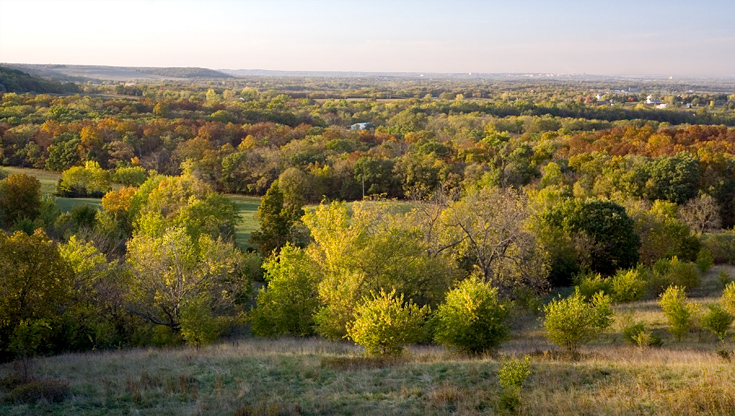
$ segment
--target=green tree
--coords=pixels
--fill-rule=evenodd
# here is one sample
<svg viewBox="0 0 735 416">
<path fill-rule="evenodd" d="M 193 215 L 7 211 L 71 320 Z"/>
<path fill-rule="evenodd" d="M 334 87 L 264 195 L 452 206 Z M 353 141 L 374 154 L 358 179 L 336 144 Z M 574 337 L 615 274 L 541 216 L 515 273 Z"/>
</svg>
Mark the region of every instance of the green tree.
<svg viewBox="0 0 735 416">
<path fill-rule="evenodd" d="M 634 267 L 638 263 L 639 255 L 640 239 L 635 232 L 633 220 L 627 215 L 623 207 L 611 201 L 599 200 L 567 200 L 545 214 L 545 219 L 550 226 L 563 231 L 568 244 L 574 248 L 579 262 L 591 270 L 606 275 L 612 275 L 617 269 Z"/>
<path fill-rule="evenodd" d="M 321 205 L 303 217 L 314 241 L 305 250 L 322 275 L 319 285 L 319 296 L 322 306 L 315 318 L 318 334 L 335 339 L 345 335 L 345 325 L 352 319 L 355 306 L 361 298 L 380 290 L 394 290 L 418 305 L 438 305 L 456 273 L 448 257 L 429 257 L 420 231 L 412 227 L 402 214 L 392 215 L 388 204 L 353 203 L 351 216 L 345 203 L 333 203 L 329 205 Z"/>
<path fill-rule="evenodd" d="M 294 227 L 297 222 L 305 214 L 301 204 L 297 203 L 290 204 L 285 200 L 278 181 L 275 180 L 262 199 L 258 208 L 257 217 L 259 221 L 260 229 L 251 234 L 251 241 L 256 245 L 263 256 L 267 256 L 283 247 L 288 242 L 295 243 L 296 235 Z"/>
<path fill-rule="evenodd" d="M 508 336 L 509 305 L 502 302 L 498 299 L 497 289 L 474 275 L 462 281 L 459 286 L 448 293 L 445 302 L 439 305 L 435 318 L 436 325 L 434 339 L 441 344 L 465 352 L 476 354 L 497 348 Z"/>
<path fill-rule="evenodd" d="M 391 183 L 393 179 L 393 164 L 390 160 L 380 159 L 374 157 L 364 156 L 356 161 L 353 168 L 355 179 L 362 185 L 362 195 L 385 194 L 391 190 Z"/>
<path fill-rule="evenodd" d="M 409 301 L 404 303 L 403 295 L 396 296 L 395 289 L 388 293 L 381 290 L 378 294 L 372 293 L 370 298 L 366 297 L 356 306 L 354 321 L 347 325 L 347 338 L 365 347 L 366 351 L 369 355 L 397 355 L 401 353 L 404 345 L 418 341 L 423 338 L 423 326 L 426 316 L 430 311 L 429 306 L 419 307 Z"/>
<path fill-rule="evenodd" d="M 54 139 L 52 144 L 48 147 L 48 155 L 45 166 L 46 169 L 54 171 L 61 172 L 79 164 L 81 161 L 79 154 L 79 149 L 81 145 L 81 140 L 78 133 L 72 132 L 68 132 L 60 135 Z"/>
<path fill-rule="evenodd" d="M 106 256 L 97 249 L 92 242 L 86 242 L 73 234 L 68 242 L 59 245 L 59 253 L 71 266 L 74 272 L 74 280 L 71 304 L 64 316 L 65 341 L 68 348 L 76 350 L 112 347 L 121 343 L 124 339 L 117 329 L 125 326 L 122 307 L 122 288 L 116 283 L 122 270 L 117 262 L 108 262 Z"/>
<path fill-rule="evenodd" d="M 127 244 L 127 264 L 133 276 L 126 284 L 129 289 L 129 310 L 155 324 L 167 326 L 176 331 L 182 328 L 181 311 L 190 303 L 202 302 L 208 304 L 213 314 L 235 313 L 238 304 L 247 298 L 249 284 L 242 274 L 243 254 L 233 245 L 213 238 L 207 234 L 201 234 L 195 240 L 181 227 L 168 228 L 161 236 L 152 236 L 141 233 L 136 234 Z"/>
<path fill-rule="evenodd" d="M 302 336 L 312 335 L 314 331 L 314 316 L 319 308 L 318 285 L 320 275 L 315 271 L 312 263 L 304 251 L 287 243 L 281 250 L 277 256 L 272 256 L 263 265 L 267 286 L 259 290 L 257 297 L 257 305 L 252 314 L 253 333 L 260 336 L 279 336 L 283 335 Z"/>
<path fill-rule="evenodd" d="M 181 333 L 187 344 L 197 346 L 197 347 L 211 343 L 218 338 L 221 332 L 221 326 L 213 314 L 212 308 L 209 297 L 205 295 L 199 295 L 187 300 L 180 308 L 180 319 Z"/>
<path fill-rule="evenodd" d="M 239 217 L 233 202 L 225 196 L 214 192 L 210 186 L 189 173 L 178 177 L 155 175 L 149 178 L 130 199 L 128 212 L 132 220 L 135 230 L 153 236 L 159 236 L 170 227 L 184 227 L 195 240 L 202 232 L 215 238 L 221 237 L 227 240 L 233 240 L 235 235 L 235 225 Z"/>
<path fill-rule="evenodd" d="M 115 182 L 130 187 L 137 187 L 143 184 L 146 180 L 148 175 L 145 169 L 139 166 L 121 166 L 116 168 L 111 179 Z"/>
<path fill-rule="evenodd" d="M 656 159 L 648 165 L 648 171 L 649 177 L 644 192 L 646 197 L 651 200 L 661 199 L 676 203 L 681 204 L 696 196 L 697 190 L 697 184 L 700 178 L 700 170 L 699 165 L 696 159 L 690 155 L 681 153 L 674 157 L 663 157 Z"/>
<path fill-rule="evenodd" d="M 87 161 L 84 167 L 78 166 L 71 167 L 63 172 L 57 188 L 57 194 L 68 197 L 83 197 L 88 196 L 101 197 L 111 189 L 109 172 L 102 169 L 98 163 L 93 161 Z"/>
<path fill-rule="evenodd" d="M 58 322 L 59 315 L 68 305 L 74 282 L 74 271 L 59 253 L 57 245 L 47 237 L 39 228 L 32 236 L 18 231 L 11 235 L 0 230 L 0 355 L 7 359 L 13 334 L 21 323 L 25 322 L 29 325 L 42 320 L 48 324 Z"/>
<path fill-rule="evenodd" d="M 682 256 L 688 239 L 692 235 L 689 227 L 679 219 L 679 210 L 677 205 L 671 202 L 657 200 L 650 206 L 642 202 L 627 204 L 626 211 L 633 220 L 636 234 L 640 237 L 641 245 L 639 250 L 640 260 L 643 264 L 650 266 L 660 258 L 676 256 Z"/>
<path fill-rule="evenodd" d="M 612 311 L 610 304 L 610 299 L 605 295 L 599 292 L 592 297 L 591 301 L 587 301 L 581 294 L 579 290 L 575 290 L 575 294 L 563 299 L 554 299 L 544 307 L 545 316 L 544 327 L 548 338 L 558 345 L 565 347 L 575 357 L 580 346 L 595 339 L 612 324 Z"/>
<path fill-rule="evenodd" d="M 544 291 L 547 286 L 547 259 L 527 225 L 529 214 L 527 197 L 511 189 L 484 188 L 470 194 L 449 206 L 441 215 L 449 233 L 448 240 L 455 242 L 458 256 L 471 262 L 482 272 L 484 279 L 499 289 L 502 295 L 508 295 L 515 286 L 524 285 L 538 292 Z"/>
<path fill-rule="evenodd" d="M 0 218 L 4 227 L 9 227 L 22 218 L 34 220 L 39 216 L 41 205 L 41 186 L 39 180 L 34 177 L 22 173 L 18 174 L 11 174 L 7 178 L 0 180 Z"/>
</svg>

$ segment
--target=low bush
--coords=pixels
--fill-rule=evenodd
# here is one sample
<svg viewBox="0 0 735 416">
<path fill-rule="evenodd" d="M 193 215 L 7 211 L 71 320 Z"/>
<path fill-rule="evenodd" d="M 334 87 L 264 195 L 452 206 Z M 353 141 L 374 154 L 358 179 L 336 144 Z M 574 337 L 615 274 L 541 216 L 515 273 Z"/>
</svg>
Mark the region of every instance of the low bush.
<svg viewBox="0 0 735 416">
<path fill-rule="evenodd" d="M 722 270 L 718 273 L 717 279 L 718 283 L 722 286 L 723 290 L 730 283 L 733 281 L 731 276 L 726 271 Z"/>
<path fill-rule="evenodd" d="M 523 361 L 517 359 L 513 359 L 505 362 L 500 368 L 498 374 L 499 382 L 503 389 L 501 396 L 501 403 L 504 408 L 510 411 L 516 410 L 522 404 L 522 388 L 525 381 L 531 373 L 530 364 L 530 357 L 526 356 Z"/>
<path fill-rule="evenodd" d="M 677 286 L 687 290 L 698 287 L 701 283 L 701 278 L 694 264 L 680 261 L 676 256 L 671 259 L 661 259 L 656 262 L 652 269 L 652 275 L 649 281 L 649 290 L 657 295 L 662 294 L 669 286 Z"/>
<path fill-rule="evenodd" d="M 699 252 L 696 259 L 696 266 L 699 271 L 703 273 L 709 270 L 713 266 L 714 262 L 713 256 L 709 250 L 704 246 Z"/>
<path fill-rule="evenodd" d="M 58 403 L 63 401 L 70 393 L 68 381 L 49 379 L 38 379 L 15 387 L 8 395 L 8 399 L 16 404 L 33 403 L 43 400 L 53 403 Z"/>
<path fill-rule="evenodd" d="M 435 340 L 441 344 L 464 352 L 476 354 L 497 348 L 508 336 L 508 329 L 507 320 L 509 316 L 509 306 L 498 299 L 497 290 L 474 275 L 460 283 L 458 287 L 448 293 L 445 302 L 438 307 L 435 319 Z"/>
<path fill-rule="evenodd" d="M 735 318 L 734 316 L 726 311 L 718 304 L 710 304 L 707 311 L 702 318 L 702 326 L 707 329 L 713 332 L 721 341 L 724 344 L 730 326 Z"/>
<path fill-rule="evenodd" d="M 647 274 L 645 269 L 641 267 L 640 268 L 625 270 L 619 270 L 614 276 L 609 279 L 611 291 L 611 297 L 614 302 L 630 302 L 639 300 L 646 294 L 647 280 Z"/>
<path fill-rule="evenodd" d="M 591 299 L 596 293 L 601 292 L 607 295 L 612 294 L 612 288 L 609 279 L 604 278 L 599 274 L 588 272 L 577 275 L 575 279 L 575 284 L 582 296 L 587 299 Z"/>
<path fill-rule="evenodd" d="M 581 274 L 575 279 L 581 295 L 586 299 L 591 299 L 596 293 L 600 292 L 609 296 L 613 302 L 630 302 L 639 300 L 645 295 L 648 284 L 648 274 L 645 268 L 639 266 L 639 268 L 624 270 L 625 269 L 618 270 L 614 276 L 605 279 L 598 274 Z"/>
<path fill-rule="evenodd" d="M 623 337 L 627 343 L 638 346 L 641 349 L 652 346 L 658 346 L 662 345 L 662 341 L 660 337 L 652 333 L 652 331 L 646 327 L 645 323 L 641 321 L 630 321 L 623 329 Z"/>
<path fill-rule="evenodd" d="M 575 294 L 564 299 L 555 299 L 544 307 L 545 317 L 544 325 L 547 337 L 555 343 L 565 348 L 575 357 L 578 349 L 582 345 L 595 339 L 611 325 L 613 312 L 610 306 L 610 298 L 599 291 L 592 297 L 591 301 L 587 301 L 577 288 Z"/>
<path fill-rule="evenodd" d="M 728 264 L 735 265 L 735 230 L 734 230 L 717 233 L 705 234 L 702 237 L 702 245 L 709 250 L 713 258 L 714 264 Z"/>
<path fill-rule="evenodd" d="M 684 288 L 677 286 L 670 286 L 661 294 L 659 302 L 670 325 L 668 329 L 679 341 L 689 332 L 693 324 L 693 307 L 687 300 Z"/>
<path fill-rule="evenodd" d="M 368 355 L 399 355 L 402 351 L 403 345 L 416 342 L 423 337 L 423 323 L 430 310 L 429 306 L 419 307 L 411 302 L 404 303 L 403 295 L 396 296 L 395 290 L 387 293 L 382 290 L 379 294 L 372 293 L 372 298 L 365 297 L 355 309 L 355 318 L 353 322 L 347 324 L 347 337 L 356 343 L 364 346 Z"/>
<path fill-rule="evenodd" d="M 723 308 L 729 313 L 735 316 L 735 282 L 731 282 L 726 285 L 722 295 L 722 300 L 721 300 Z"/>
</svg>

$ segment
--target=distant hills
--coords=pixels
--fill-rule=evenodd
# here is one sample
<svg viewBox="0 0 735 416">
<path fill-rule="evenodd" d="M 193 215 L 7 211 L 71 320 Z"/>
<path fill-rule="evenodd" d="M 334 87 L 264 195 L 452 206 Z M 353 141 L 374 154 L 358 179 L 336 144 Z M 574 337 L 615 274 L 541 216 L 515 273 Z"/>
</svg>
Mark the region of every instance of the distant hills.
<svg viewBox="0 0 735 416">
<path fill-rule="evenodd" d="M 39 93 L 54 93 L 58 94 L 75 93 L 79 92 L 79 88 L 76 84 L 70 83 L 63 83 L 31 75 L 19 70 L 0 66 L 0 92 L 7 92 L 24 93 L 28 92 Z"/>
<path fill-rule="evenodd" d="M 725 84 L 731 86 L 735 86 L 735 77 L 714 79 L 700 78 L 688 78 L 646 75 L 611 75 L 544 73 L 451 73 L 328 71 L 291 71 L 252 69 L 220 69 L 216 70 L 197 67 L 140 67 L 81 65 L 0 63 L 2 66 L 19 70 L 38 77 L 48 78 L 55 81 L 85 83 L 89 81 L 138 82 L 169 80 L 187 80 L 228 79 L 258 77 L 331 78 L 352 79 L 356 78 L 378 80 L 404 79 L 419 80 L 476 80 L 550 82 L 609 82 L 613 80 L 640 82 L 662 82 L 675 84 L 685 82 Z"/>
<path fill-rule="evenodd" d="M 209 79 L 232 78 L 232 75 L 210 69 L 194 67 L 170 67 L 166 68 L 144 67 L 128 67 L 85 65 L 41 64 L 14 64 L 2 63 L 3 66 L 19 70 L 40 77 L 49 78 L 56 81 L 75 82 L 86 82 L 90 80 L 131 81 L 142 80 L 161 80 L 170 79 L 174 80 L 189 79 L 200 79 L 205 78 Z"/>
</svg>

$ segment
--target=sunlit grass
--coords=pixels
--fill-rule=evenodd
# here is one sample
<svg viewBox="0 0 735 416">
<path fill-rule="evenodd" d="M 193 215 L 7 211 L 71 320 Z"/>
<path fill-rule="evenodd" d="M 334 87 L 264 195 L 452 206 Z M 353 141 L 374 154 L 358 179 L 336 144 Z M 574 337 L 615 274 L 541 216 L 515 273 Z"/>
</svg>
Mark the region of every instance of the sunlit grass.
<svg viewBox="0 0 735 416">
<path fill-rule="evenodd" d="M 0 415 L 34 414 L 121 415 L 235 414 L 238 410 L 244 414 L 430 414 L 507 414 L 499 400 L 498 368 L 507 357 L 531 354 L 532 374 L 523 389 L 523 415 L 591 414 L 720 415 L 735 412 L 735 366 L 720 359 L 709 344 L 687 349 L 663 348 L 643 350 L 619 345 L 594 345 L 584 349 L 582 360 L 574 361 L 555 355 L 509 345 L 493 356 L 472 357 L 457 355 L 437 346 L 413 346 L 403 359 L 359 365 L 363 355 L 361 349 L 345 342 L 330 342 L 319 339 L 241 339 L 201 348 L 140 349 L 114 352 L 72 354 L 36 360 L 35 369 L 36 376 L 69 380 L 72 395 L 60 404 L 41 403 L 30 405 L 0 404 Z M 0 366 L 0 378 L 9 372 L 10 365 Z M 358 364 L 348 367 L 334 364 L 350 360 Z"/>
<path fill-rule="evenodd" d="M 249 243 L 251 233 L 259 229 L 259 225 L 255 215 L 260 202 L 261 197 L 228 194 L 228 196 L 235 204 L 239 212 L 240 218 L 235 230 L 236 232 L 236 240 L 239 246 L 244 249 L 252 247 Z"/>
<path fill-rule="evenodd" d="M 37 169 L 13 167 L 9 166 L 4 166 L 0 168 L 9 174 L 16 174 L 23 173 L 27 175 L 36 177 L 41 182 L 41 191 L 42 195 L 53 195 L 56 190 L 58 182 L 61 177 L 60 173 Z"/>
</svg>

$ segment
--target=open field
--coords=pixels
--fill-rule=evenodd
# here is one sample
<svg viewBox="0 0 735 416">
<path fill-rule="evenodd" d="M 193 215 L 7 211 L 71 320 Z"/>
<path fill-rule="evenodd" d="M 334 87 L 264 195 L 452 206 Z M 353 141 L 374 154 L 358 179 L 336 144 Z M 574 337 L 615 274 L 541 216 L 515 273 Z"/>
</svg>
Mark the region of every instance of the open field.
<svg viewBox="0 0 735 416">
<path fill-rule="evenodd" d="M 61 173 L 37 169 L 13 167 L 9 166 L 2 166 L 0 169 L 8 174 L 17 174 L 22 173 L 36 177 L 41 182 L 41 191 L 42 195 L 53 195 L 56 190 L 58 182 L 61 177 Z"/>
<path fill-rule="evenodd" d="M 260 204 L 260 197 L 229 194 L 228 196 L 235 204 L 239 212 L 240 218 L 238 225 L 236 227 L 236 240 L 240 247 L 244 249 L 251 247 L 249 243 L 250 234 L 259 228 L 258 222 L 255 216 L 257 209 Z"/>
<path fill-rule="evenodd" d="M 436 415 L 513 414 L 536 415 L 735 415 L 735 366 L 717 353 L 723 347 L 712 334 L 691 332 L 681 343 L 668 334 L 663 313 L 653 299 L 616 306 L 617 321 L 611 330 L 582 350 L 582 359 L 573 362 L 545 338 L 539 317 L 524 312 L 516 318 L 511 338 L 496 354 L 470 358 L 433 345 L 412 345 L 401 359 L 366 359 L 361 348 L 346 342 L 331 342 L 316 338 L 275 340 L 251 338 L 230 339 L 198 349 L 191 347 L 94 352 L 37 359 L 31 368 L 36 377 L 68 381 L 69 393 L 62 403 L 16 404 L 2 398 L 9 395 L 0 382 L 0 414 L 99 415 L 222 415 L 375 414 Z M 503 404 L 497 373 L 506 358 L 530 355 L 532 372 L 524 386 L 521 408 L 511 412 Z M 622 321 L 626 313 L 635 313 L 637 319 L 645 320 L 664 341 L 663 347 L 642 349 L 624 344 L 621 336 Z M 704 304 L 720 296 L 715 287 L 691 299 Z M 15 371 L 12 364 L 0 365 L 0 381 Z M 711 283 L 721 266 L 704 275 L 704 285 Z M 723 348 L 733 350 L 731 339 Z"/>
<path fill-rule="evenodd" d="M 684 349 L 666 347 L 641 351 L 633 347 L 614 345 L 594 345 L 584 350 L 585 357 L 579 361 L 558 358 L 546 344 L 525 347 L 512 342 L 495 356 L 474 358 L 455 355 L 440 347 L 420 346 L 411 348 L 406 357 L 398 362 L 364 360 L 361 350 L 345 342 L 333 343 L 317 339 L 286 339 L 276 340 L 243 339 L 200 348 L 154 349 L 65 355 L 37 360 L 33 372 L 38 376 L 69 381 L 70 394 L 62 403 L 0 404 L 0 413 L 7 415 L 44 414 L 108 415 L 257 414 L 409 414 L 513 414 L 503 410 L 497 376 L 499 368 L 505 357 L 532 354 L 532 374 L 523 389 L 523 407 L 519 414 L 538 415 L 584 414 L 592 415 L 643 414 L 666 415 L 726 415 L 735 412 L 735 366 L 717 357 L 713 343 Z M 0 366 L 0 378 L 11 372 L 10 365 Z"/>
</svg>

